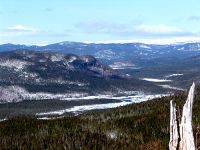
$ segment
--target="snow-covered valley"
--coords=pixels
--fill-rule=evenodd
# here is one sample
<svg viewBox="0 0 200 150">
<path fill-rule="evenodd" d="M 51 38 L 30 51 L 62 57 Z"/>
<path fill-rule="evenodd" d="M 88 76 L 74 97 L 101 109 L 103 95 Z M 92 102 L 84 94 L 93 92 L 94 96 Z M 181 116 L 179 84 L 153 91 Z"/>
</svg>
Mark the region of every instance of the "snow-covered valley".
<svg viewBox="0 0 200 150">
<path fill-rule="evenodd" d="M 153 82 L 173 82 L 171 80 L 163 79 L 149 78 L 143 78 L 140 80 L 143 80 Z"/>
<path fill-rule="evenodd" d="M 169 94 L 164 94 L 148 95 L 140 94 L 142 95 L 137 95 L 125 97 L 106 97 L 109 98 L 117 99 L 121 100 L 121 102 L 113 103 L 100 104 L 86 105 L 78 106 L 74 106 L 70 108 L 54 111 L 38 113 L 36 113 L 36 117 L 37 115 L 40 119 L 43 116 L 56 115 L 60 116 L 65 114 L 66 113 L 75 113 L 73 114 L 77 115 L 84 112 L 88 111 L 93 110 L 105 109 L 114 108 L 126 105 L 133 103 L 137 103 L 149 100 L 156 98 L 159 98 L 165 96 L 169 96 Z M 99 98 L 101 97 L 96 97 Z M 106 98 L 105 96 L 104 98 Z"/>
<path fill-rule="evenodd" d="M 12 111 L 7 108 L 3 108 L 6 104 L 13 107 L 14 112 L 16 106 L 22 108 L 20 113 L 37 114 L 38 116 L 53 115 L 62 115 L 66 113 L 71 113 L 76 114 L 97 109 L 106 109 L 149 100 L 155 97 L 168 94 L 172 94 L 176 91 L 184 91 L 191 83 L 190 79 L 196 81 L 200 81 L 199 74 L 200 71 L 198 61 L 200 57 L 190 57 L 198 55 L 198 51 L 186 51 L 186 47 L 182 51 L 180 46 L 175 47 L 170 45 L 166 46 L 134 43 L 130 44 L 87 44 L 81 45 L 74 43 L 77 47 L 73 49 L 75 54 L 71 54 L 61 51 L 60 53 L 54 52 L 49 52 L 25 50 L 8 51 L 0 55 L 0 100 L 1 110 L 5 111 Z M 39 103 L 44 103 L 39 109 L 31 110 L 37 104 L 39 107 Z M 65 50 L 70 50 L 65 48 L 69 43 L 58 45 Z M 80 50 L 86 49 L 86 55 L 79 55 Z M 25 106 L 30 106 L 27 110 Z M 192 61 L 191 65 L 188 60 Z M 52 49 L 44 49 L 50 51 Z M 45 109 L 41 107 L 46 107 Z"/>
</svg>

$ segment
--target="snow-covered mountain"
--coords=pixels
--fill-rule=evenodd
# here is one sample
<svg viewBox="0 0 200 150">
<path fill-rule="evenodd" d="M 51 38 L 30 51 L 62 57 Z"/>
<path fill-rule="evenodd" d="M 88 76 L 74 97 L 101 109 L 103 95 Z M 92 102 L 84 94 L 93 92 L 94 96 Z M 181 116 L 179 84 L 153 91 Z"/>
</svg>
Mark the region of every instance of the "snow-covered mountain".
<svg viewBox="0 0 200 150">
<path fill-rule="evenodd" d="M 89 96 L 121 94 L 126 92 L 122 91 L 135 91 L 141 89 L 142 85 L 137 84 L 138 82 L 145 83 L 137 79 L 131 78 L 126 74 L 113 69 L 107 65 L 104 64 L 92 56 L 88 55 L 76 56 L 78 55 L 63 53 L 47 52 L 24 50 L 17 50 L 13 51 L 0 52 L 0 102 L 16 102 L 24 100 L 60 99 L 65 100 L 74 99 Z M 147 87 L 154 86 L 154 85 L 147 83 Z M 120 64 L 123 66 L 125 64 Z"/>
<path fill-rule="evenodd" d="M 0 45 L 0 51 L 6 51 L 20 49 L 24 49 L 44 51 L 50 51 L 66 53 L 72 53 L 78 55 L 91 55 L 101 60 L 105 63 L 112 65 L 113 63 L 121 61 L 121 62 L 125 62 L 131 63 L 136 65 L 140 65 L 153 64 L 158 62 L 150 63 L 150 61 L 160 58 L 164 61 L 168 61 L 170 57 L 171 58 L 176 59 L 180 59 L 185 58 L 191 56 L 195 56 L 200 54 L 200 43 L 196 42 L 192 43 L 184 43 L 160 45 L 153 44 L 135 43 L 109 43 L 105 44 L 97 43 L 99 44 L 91 43 L 68 42 L 59 42 L 61 43 L 57 43 L 44 46 L 34 46 L 18 45 L 8 44 Z"/>
<path fill-rule="evenodd" d="M 4 52 L 0 53 L 0 87 L 1 91 L 0 98 L 3 101 L 16 101 L 22 99 L 28 99 L 31 97 L 36 99 L 43 98 L 62 97 L 66 97 L 66 95 L 69 97 L 77 90 L 79 90 L 84 86 L 88 88 L 89 84 L 91 84 L 89 80 L 91 78 L 122 78 L 126 75 L 121 74 L 117 71 L 111 69 L 110 67 L 103 64 L 93 57 L 88 55 L 79 56 L 72 54 L 51 53 L 43 52 L 39 52 L 23 50 L 19 50 L 15 51 Z M 71 91 L 70 94 L 62 95 L 57 94 L 56 96 L 48 93 L 56 93 L 56 91 L 62 93 L 63 90 L 68 92 Z M 35 94 L 33 93 L 31 94 L 27 91 L 36 91 L 41 93 Z M 46 93 L 42 96 L 41 92 Z M 79 94 L 84 94 L 83 92 L 79 92 Z M 42 89 L 43 85 L 45 88 Z M 25 89 L 28 87 L 29 90 Z M 41 88 L 40 90 L 37 88 Z M 58 90 L 61 88 L 62 90 Z"/>
<path fill-rule="evenodd" d="M 55 99 L 66 99 L 72 97 L 88 96 L 101 94 L 105 95 L 109 95 L 125 93 L 125 91 L 158 91 L 167 87 L 173 87 L 184 88 L 191 83 L 192 80 L 200 83 L 199 70 L 200 43 L 185 43 L 161 45 L 138 43 L 114 43 L 102 44 L 88 43 L 66 42 L 59 43 L 43 46 L 33 46 L 6 44 L 0 46 L 0 88 L 3 89 L 1 93 L 2 101 L 5 101 L 5 97 L 9 97 L 7 93 L 14 93 L 8 101 L 15 101 L 21 99 L 48 99 L 53 97 Z M 150 79 L 157 79 L 172 80 L 173 82 L 161 84 L 140 79 Z M 181 76 L 174 76 L 169 79 L 165 77 L 172 74 L 184 74 Z"/>
</svg>

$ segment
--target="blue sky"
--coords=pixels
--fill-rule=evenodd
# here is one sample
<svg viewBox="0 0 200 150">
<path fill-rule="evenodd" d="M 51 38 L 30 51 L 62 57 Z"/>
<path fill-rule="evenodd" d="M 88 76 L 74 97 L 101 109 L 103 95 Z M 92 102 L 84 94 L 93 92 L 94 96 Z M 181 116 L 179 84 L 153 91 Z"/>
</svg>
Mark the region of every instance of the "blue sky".
<svg viewBox="0 0 200 150">
<path fill-rule="evenodd" d="M 38 44 L 46 44 L 64 41 L 92 41 L 94 42 L 101 41 L 144 40 L 177 39 L 196 39 L 200 38 L 200 0 L 0 0 L 0 43 Z"/>
</svg>

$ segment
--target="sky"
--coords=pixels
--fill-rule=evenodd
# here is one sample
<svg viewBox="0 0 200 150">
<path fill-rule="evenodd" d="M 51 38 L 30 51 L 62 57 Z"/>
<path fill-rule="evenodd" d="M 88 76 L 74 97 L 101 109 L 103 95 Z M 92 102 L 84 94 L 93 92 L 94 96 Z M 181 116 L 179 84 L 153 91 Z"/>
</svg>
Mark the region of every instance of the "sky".
<svg viewBox="0 0 200 150">
<path fill-rule="evenodd" d="M 200 0 L 0 0 L 0 44 L 6 43 L 23 44 L 32 44 L 43 45 L 65 41 L 86 42 L 109 42 L 132 41 L 163 41 L 200 40 Z"/>
</svg>

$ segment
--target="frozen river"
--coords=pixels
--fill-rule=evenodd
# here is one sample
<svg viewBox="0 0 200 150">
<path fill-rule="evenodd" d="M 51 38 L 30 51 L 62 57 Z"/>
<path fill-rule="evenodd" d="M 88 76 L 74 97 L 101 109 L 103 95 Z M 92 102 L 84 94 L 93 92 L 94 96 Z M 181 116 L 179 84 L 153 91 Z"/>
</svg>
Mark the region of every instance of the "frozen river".
<svg viewBox="0 0 200 150">
<path fill-rule="evenodd" d="M 137 103 L 149 100 L 156 98 L 158 98 L 164 96 L 168 96 L 168 94 L 158 94 L 156 95 L 139 95 L 124 97 L 115 97 L 112 99 L 120 99 L 121 101 L 122 102 L 112 103 L 100 104 L 84 105 L 78 106 L 74 106 L 70 108 L 54 111 L 38 113 L 35 115 L 42 117 L 42 116 L 53 115 L 58 115 L 60 116 L 66 113 L 71 113 L 78 114 L 82 113 L 86 111 L 93 110 L 107 109 L 111 108 L 115 108 L 121 106 L 127 105 L 133 103 Z M 109 96 L 108 98 L 110 98 Z"/>
</svg>

